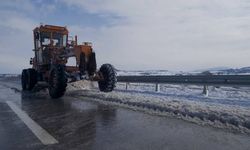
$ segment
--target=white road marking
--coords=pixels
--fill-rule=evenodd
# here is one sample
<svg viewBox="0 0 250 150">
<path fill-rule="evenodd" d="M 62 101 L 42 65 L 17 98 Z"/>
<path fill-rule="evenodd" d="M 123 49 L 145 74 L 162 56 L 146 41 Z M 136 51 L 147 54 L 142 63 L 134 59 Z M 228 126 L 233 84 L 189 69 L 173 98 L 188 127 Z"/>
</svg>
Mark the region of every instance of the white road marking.
<svg viewBox="0 0 250 150">
<path fill-rule="evenodd" d="M 44 129 L 40 126 L 34 121 L 23 111 L 14 103 L 11 101 L 6 101 L 6 102 L 9 106 L 18 116 L 26 125 L 34 134 L 41 142 L 45 145 L 55 144 L 59 142 Z"/>
</svg>

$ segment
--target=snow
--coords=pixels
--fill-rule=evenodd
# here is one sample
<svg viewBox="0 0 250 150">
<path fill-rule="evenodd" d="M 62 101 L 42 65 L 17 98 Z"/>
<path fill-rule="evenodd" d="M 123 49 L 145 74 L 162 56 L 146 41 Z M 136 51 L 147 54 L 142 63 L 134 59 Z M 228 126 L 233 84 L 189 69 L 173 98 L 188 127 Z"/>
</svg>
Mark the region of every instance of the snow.
<svg viewBox="0 0 250 150">
<path fill-rule="evenodd" d="M 80 90 L 78 89 L 85 90 L 90 90 L 96 87 L 97 85 L 96 86 L 94 82 L 90 82 L 85 80 L 83 80 L 79 81 L 70 83 L 68 83 L 67 88 L 67 90 L 72 90 L 70 91 L 75 90 Z"/>
<path fill-rule="evenodd" d="M 13 77 L 17 77 L 21 75 L 18 74 L 0 74 L 0 78 L 4 78 Z"/>
<path fill-rule="evenodd" d="M 208 125 L 229 130 L 250 133 L 250 88 L 220 87 L 221 88 L 209 87 L 209 95 L 205 97 L 202 93 L 203 87 L 199 86 L 175 85 L 166 84 L 160 86 L 162 92 L 155 92 L 155 85 L 138 83 L 129 84 L 128 90 L 125 90 L 125 83 L 118 83 L 115 91 L 108 93 L 99 92 L 97 88 L 97 83 L 91 85 L 91 89 L 87 84 L 81 88 L 82 90 L 68 94 L 72 96 L 77 96 L 90 97 L 102 102 L 107 102 L 116 105 L 120 105 L 124 107 L 127 107 L 159 115 L 164 115 L 181 118 L 182 119 L 204 125 Z M 74 84 L 83 84 L 79 82 Z"/>
<path fill-rule="evenodd" d="M 166 70 L 142 70 L 141 71 L 139 70 L 135 71 L 119 70 L 117 72 L 117 76 L 132 76 L 130 75 L 137 76 L 144 76 L 142 75 L 146 76 L 161 75 L 174 75 L 178 72 L 174 72 Z"/>
<path fill-rule="evenodd" d="M 250 75 L 250 67 L 237 68 L 221 67 L 217 67 L 215 68 L 203 69 L 192 71 L 187 72 L 179 71 L 160 70 L 135 70 L 131 71 L 127 70 L 117 70 L 117 75 L 120 76 L 130 76 L 134 75 L 136 76 L 143 75 L 147 76 L 160 75 L 194 75 L 201 74 L 205 72 L 209 72 L 213 74 L 226 75 Z"/>
</svg>

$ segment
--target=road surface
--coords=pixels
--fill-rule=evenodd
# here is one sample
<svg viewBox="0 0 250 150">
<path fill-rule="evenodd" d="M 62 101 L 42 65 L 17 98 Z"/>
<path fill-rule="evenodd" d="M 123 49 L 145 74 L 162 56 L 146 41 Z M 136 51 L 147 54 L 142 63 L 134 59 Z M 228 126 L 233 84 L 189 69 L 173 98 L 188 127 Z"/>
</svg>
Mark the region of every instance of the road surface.
<svg viewBox="0 0 250 150">
<path fill-rule="evenodd" d="M 35 93 L 22 92 L 9 87 L 13 86 L 13 82 L 8 86 L 8 83 L 0 81 L 0 150 L 39 149 L 63 149 L 67 150 L 72 149 L 109 150 L 130 150 L 134 149 L 139 150 L 192 150 L 196 149 L 209 150 L 231 150 L 250 150 L 250 135 L 237 134 L 222 130 L 198 125 L 181 120 L 172 118 L 155 116 L 115 106 L 110 106 L 95 102 L 91 98 L 77 97 L 73 98 L 67 95 L 59 100 L 56 101 L 49 98 L 48 94 L 44 91 Z"/>
</svg>

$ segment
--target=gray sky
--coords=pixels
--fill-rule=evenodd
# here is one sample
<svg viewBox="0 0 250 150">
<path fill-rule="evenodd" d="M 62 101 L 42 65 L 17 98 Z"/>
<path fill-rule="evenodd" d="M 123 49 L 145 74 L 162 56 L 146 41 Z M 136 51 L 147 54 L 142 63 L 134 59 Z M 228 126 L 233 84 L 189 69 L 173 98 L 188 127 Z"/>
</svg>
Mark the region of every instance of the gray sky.
<svg viewBox="0 0 250 150">
<path fill-rule="evenodd" d="M 73 36 L 77 34 L 80 41 L 91 41 L 97 54 L 97 61 L 99 65 L 107 62 L 113 64 L 116 68 L 128 70 L 164 69 L 176 71 L 186 71 L 223 66 L 228 67 L 237 67 L 250 66 L 250 0 L 144 0 L 43 0 L 12 0 L 3 0 L 0 4 L 0 73 L 20 73 L 21 69 L 29 67 L 29 58 L 33 56 L 32 29 L 41 23 L 67 26 Z"/>
</svg>

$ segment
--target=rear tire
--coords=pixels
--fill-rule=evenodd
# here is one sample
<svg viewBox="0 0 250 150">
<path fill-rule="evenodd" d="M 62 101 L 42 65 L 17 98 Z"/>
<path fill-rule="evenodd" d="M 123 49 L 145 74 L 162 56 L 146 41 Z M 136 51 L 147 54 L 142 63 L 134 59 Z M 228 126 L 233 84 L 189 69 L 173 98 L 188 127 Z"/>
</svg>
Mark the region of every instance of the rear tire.
<svg viewBox="0 0 250 150">
<path fill-rule="evenodd" d="M 22 70 L 21 82 L 22 86 L 22 90 L 27 90 L 27 86 L 26 88 L 27 84 L 27 70 L 25 69 Z"/>
<path fill-rule="evenodd" d="M 88 65 L 88 72 L 90 76 L 94 75 L 95 72 L 97 67 L 96 62 L 96 57 L 94 52 L 93 51 L 89 58 Z"/>
<path fill-rule="evenodd" d="M 85 55 L 86 54 L 82 53 L 80 55 L 80 60 L 79 69 L 81 74 L 84 75 L 85 75 L 86 68 L 86 64 Z"/>
<path fill-rule="evenodd" d="M 59 98 L 63 96 L 66 90 L 67 82 L 67 78 L 65 72 L 65 67 L 62 65 L 53 65 L 51 68 L 50 72 L 49 81 L 49 93 L 51 97 L 52 98 L 54 99 Z"/>
<path fill-rule="evenodd" d="M 27 69 L 26 75 L 27 73 L 26 88 L 27 90 L 31 91 L 34 87 L 37 82 L 37 73 L 35 69 L 34 69 L 31 68 Z"/>
<path fill-rule="evenodd" d="M 98 81 L 98 83 L 100 91 L 105 92 L 110 92 L 115 88 L 116 80 L 117 82 L 116 74 L 115 70 L 113 66 L 109 64 L 103 64 L 100 69 L 99 71 L 102 75 L 104 79 L 105 80 Z"/>
</svg>

